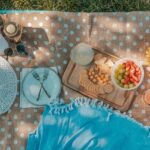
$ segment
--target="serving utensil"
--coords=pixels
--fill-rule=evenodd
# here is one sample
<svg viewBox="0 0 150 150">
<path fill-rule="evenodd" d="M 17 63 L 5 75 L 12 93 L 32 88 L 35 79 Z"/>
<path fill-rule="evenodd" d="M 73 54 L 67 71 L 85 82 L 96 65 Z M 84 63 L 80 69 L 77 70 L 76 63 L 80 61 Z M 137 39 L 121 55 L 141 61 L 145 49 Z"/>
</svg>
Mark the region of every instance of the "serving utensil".
<svg viewBox="0 0 150 150">
<path fill-rule="evenodd" d="M 33 71 L 32 74 L 35 79 L 40 82 L 41 86 L 38 94 L 37 101 L 39 100 L 41 91 L 42 89 L 42 87 L 45 93 L 48 97 L 49 99 L 51 97 L 48 93 L 43 84 L 46 79 L 47 79 L 48 75 L 48 73 L 49 73 L 47 69 L 45 69 L 43 77 L 43 78 L 42 82 L 41 79 L 39 75 L 36 71 Z"/>
<path fill-rule="evenodd" d="M 42 86 L 45 80 L 47 79 L 48 75 L 48 70 L 46 70 L 48 69 L 44 70 L 43 80 L 42 80 L 40 89 L 38 94 L 37 101 L 39 100 L 41 94 Z"/>
</svg>

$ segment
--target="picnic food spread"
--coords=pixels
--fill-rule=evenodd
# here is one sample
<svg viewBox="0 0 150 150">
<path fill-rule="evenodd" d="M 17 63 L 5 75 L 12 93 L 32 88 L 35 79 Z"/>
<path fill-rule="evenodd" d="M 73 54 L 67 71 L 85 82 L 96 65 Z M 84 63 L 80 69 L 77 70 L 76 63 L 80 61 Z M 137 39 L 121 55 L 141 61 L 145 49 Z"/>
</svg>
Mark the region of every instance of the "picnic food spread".
<svg viewBox="0 0 150 150">
<path fill-rule="evenodd" d="M 91 98 L 93 98 L 102 99 L 106 104 L 110 104 L 113 107 L 121 111 L 125 111 L 128 110 L 131 104 L 134 99 L 134 91 L 131 91 L 127 92 L 119 89 L 113 82 L 111 76 L 112 76 L 114 63 L 118 60 L 118 58 L 105 52 L 102 52 L 93 48 L 94 56 L 93 60 L 90 64 L 86 65 L 81 65 L 82 63 L 82 59 L 80 65 L 75 62 L 71 59 L 67 66 L 67 67 L 63 75 L 63 81 L 64 85 L 82 94 Z M 78 47 L 78 51 L 80 51 L 80 45 L 79 43 L 76 47 Z M 82 46 L 81 48 L 83 48 L 83 44 Z M 74 50 L 74 49 L 75 48 L 71 49 Z"/>
<path fill-rule="evenodd" d="M 6 23 L 13 21 L 16 25 L 21 25 L 21 29 L 19 26 L 19 33 L 12 37 L 4 33 L 4 37 L 9 44 L 9 49 L 5 49 L 6 54 L 1 55 L 6 58 L 9 57 L 8 61 L 12 66 L 17 76 L 18 84 L 20 80 L 20 72 L 26 68 L 49 67 L 53 67 L 57 65 L 57 69 L 60 77 L 63 77 L 66 71 L 69 73 L 67 80 L 63 80 L 63 95 L 66 102 L 71 97 L 76 97 L 85 96 L 98 99 L 118 110 L 123 110 L 127 114 L 146 125 L 150 125 L 150 117 L 149 94 L 148 90 L 150 89 L 150 68 L 149 64 L 143 65 L 144 75 L 143 82 L 139 82 L 139 87 L 134 86 L 135 90 L 120 90 L 112 81 L 111 75 L 115 62 L 122 59 L 122 58 L 131 56 L 138 61 L 149 60 L 149 54 L 148 50 L 149 44 L 149 12 L 109 13 L 104 14 L 100 13 L 82 13 L 50 12 L 31 13 L 18 13 L 1 15 L 3 20 L 0 26 L 6 25 Z M 0 116 L 0 123 L 2 128 L 0 130 L 0 150 L 10 149 L 15 150 L 19 148 L 24 149 L 27 136 L 29 132 L 34 130 L 38 123 L 42 110 L 32 105 L 28 109 L 24 109 L 28 104 L 23 108 L 20 107 L 20 99 L 19 95 L 22 90 L 20 85 L 16 99 L 10 110 L 5 114 Z M 73 63 L 70 59 L 71 50 L 81 43 L 85 43 L 90 46 L 81 54 L 79 49 L 79 54 L 73 56 L 81 56 L 79 57 L 72 57 Z M 13 25 L 6 29 L 11 33 L 15 33 Z M 112 55 L 118 58 L 113 60 Z M 82 61 L 83 56 L 86 56 L 84 61 Z M 4 31 L 2 27 L 2 36 Z M 40 82 L 37 86 L 40 87 Z M 103 54 L 107 52 L 108 55 Z M 35 90 L 37 96 L 38 92 Z M 78 52 L 76 49 L 74 52 Z M 146 51 L 148 52 L 145 56 Z"/>
</svg>

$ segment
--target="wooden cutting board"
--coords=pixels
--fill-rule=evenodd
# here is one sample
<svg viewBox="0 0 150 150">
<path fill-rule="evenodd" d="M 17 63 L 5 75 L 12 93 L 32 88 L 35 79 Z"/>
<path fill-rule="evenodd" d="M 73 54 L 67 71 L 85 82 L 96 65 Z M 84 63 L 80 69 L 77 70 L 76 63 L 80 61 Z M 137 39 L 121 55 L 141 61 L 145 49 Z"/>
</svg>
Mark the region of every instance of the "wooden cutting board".
<svg viewBox="0 0 150 150">
<path fill-rule="evenodd" d="M 106 94 L 97 94 L 90 92 L 92 91 L 87 91 L 84 87 L 80 86 L 79 83 L 80 72 L 88 68 L 93 64 L 91 63 L 90 65 L 86 66 L 82 66 L 75 63 L 70 60 L 70 61 L 63 75 L 63 81 L 64 85 L 65 85 L 70 88 L 88 97 L 93 98 L 99 99 L 104 101 L 107 105 L 108 104 L 116 109 L 117 109 L 121 111 L 127 111 L 129 108 L 131 104 L 134 99 L 135 95 L 135 91 L 124 91 L 114 86 L 114 89 L 112 93 Z M 95 54 L 100 53 L 105 57 L 112 60 L 113 63 L 119 59 L 115 56 L 108 54 L 108 53 L 95 50 Z"/>
</svg>

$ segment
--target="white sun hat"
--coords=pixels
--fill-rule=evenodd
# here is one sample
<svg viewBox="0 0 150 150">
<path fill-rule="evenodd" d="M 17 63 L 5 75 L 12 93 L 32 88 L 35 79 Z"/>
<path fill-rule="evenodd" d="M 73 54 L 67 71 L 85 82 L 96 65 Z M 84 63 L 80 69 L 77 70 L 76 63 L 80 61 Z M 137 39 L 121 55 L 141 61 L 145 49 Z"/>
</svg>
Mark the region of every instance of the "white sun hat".
<svg viewBox="0 0 150 150">
<path fill-rule="evenodd" d="M 15 73 L 13 69 L 10 65 L 4 58 L 0 57 L 0 114 L 2 114 L 8 111 L 12 105 L 16 97 L 17 93 L 17 78 Z"/>
</svg>

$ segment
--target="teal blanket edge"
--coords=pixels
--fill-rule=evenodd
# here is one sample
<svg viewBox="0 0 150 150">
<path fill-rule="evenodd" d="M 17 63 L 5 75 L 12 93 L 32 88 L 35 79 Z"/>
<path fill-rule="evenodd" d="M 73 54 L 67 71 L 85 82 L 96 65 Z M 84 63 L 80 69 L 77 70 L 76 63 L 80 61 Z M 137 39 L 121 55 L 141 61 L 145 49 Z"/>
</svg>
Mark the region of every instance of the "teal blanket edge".
<svg viewBox="0 0 150 150">
<path fill-rule="evenodd" d="M 27 12 L 25 13 L 30 12 L 28 13 L 32 12 L 30 13 L 34 12 L 37 13 L 35 12 L 39 13 L 37 12 L 50 12 L 47 10 L 0 10 L 0 14 L 5 14 L 18 13 L 23 13 Z"/>
</svg>

